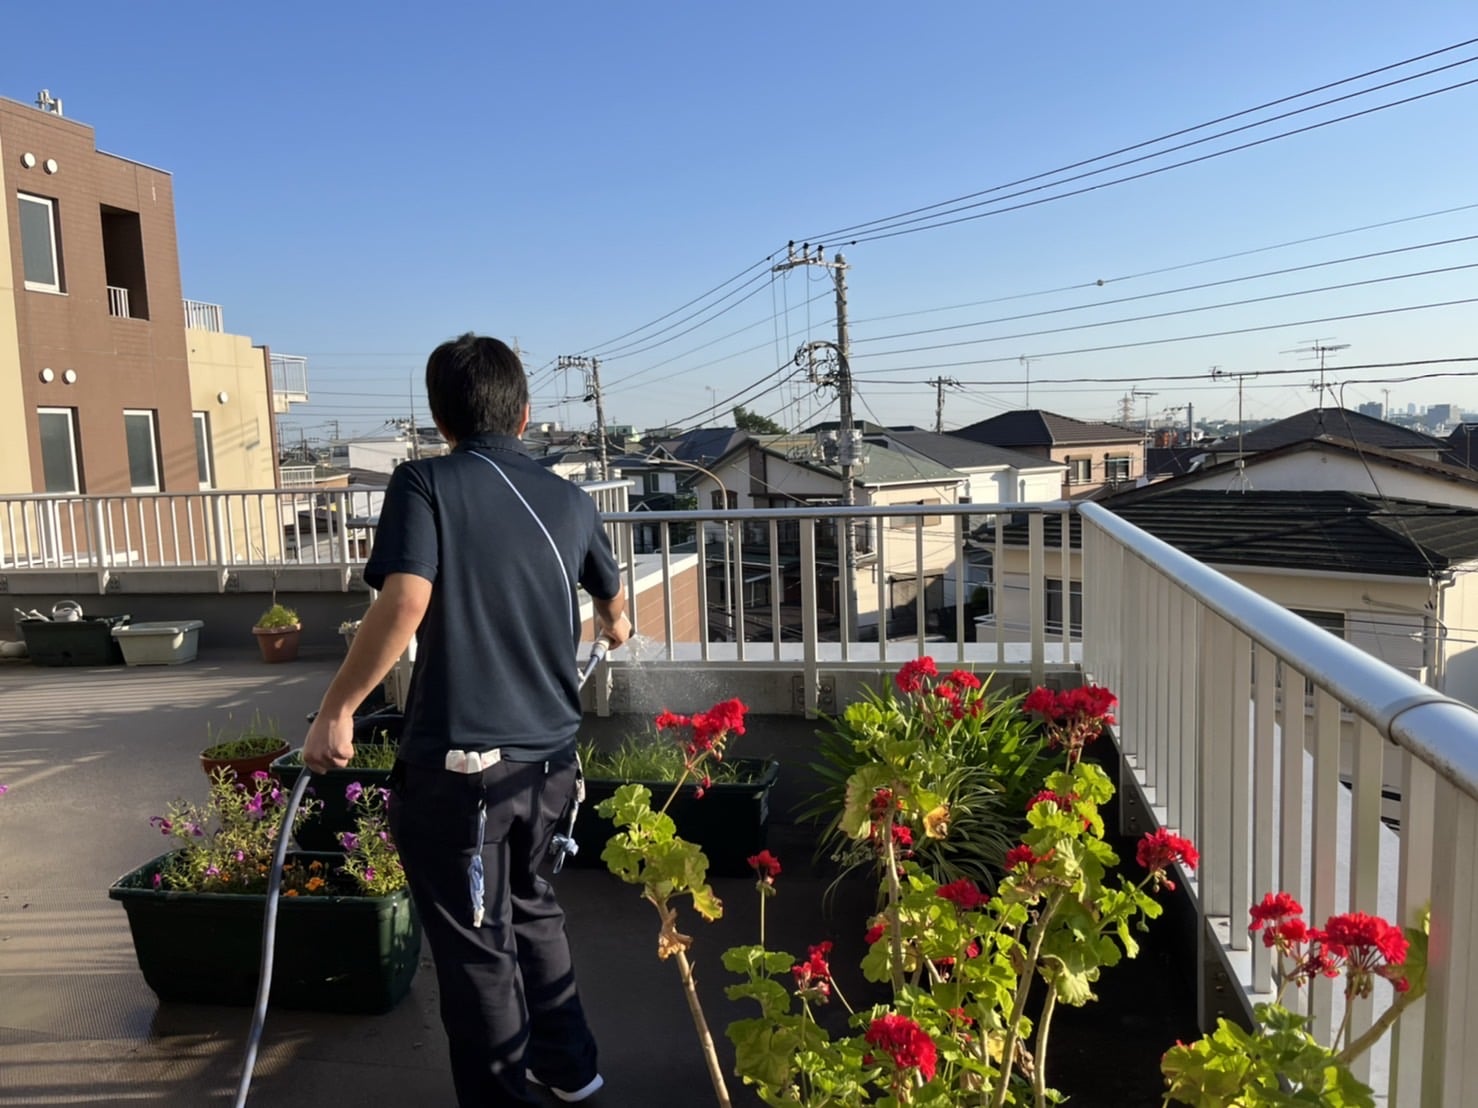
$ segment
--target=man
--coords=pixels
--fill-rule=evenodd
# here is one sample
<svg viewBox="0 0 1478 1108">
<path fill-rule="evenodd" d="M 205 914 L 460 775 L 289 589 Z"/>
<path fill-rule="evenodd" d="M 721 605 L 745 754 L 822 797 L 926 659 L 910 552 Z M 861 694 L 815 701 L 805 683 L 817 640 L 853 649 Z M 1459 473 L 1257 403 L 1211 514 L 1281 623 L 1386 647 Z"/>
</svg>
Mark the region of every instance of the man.
<svg viewBox="0 0 1478 1108">
<path fill-rule="evenodd" d="M 547 1085 L 565 1101 L 583 1100 L 600 1087 L 595 1044 L 581 1008 L 560 905 L 538 872 L 576 788 L 575 735 L 581 718 L 575 652 L 580 632 L 576 583 L 590 595 L 601 631 L 618 647 L 630 634 L 619 572 L 593 502 L 585 492 L 534 463 L 519 444 L 529 416 L 527 380 L 514 351 L 495 339 L 466 334 L 435 349 L 427 362 L 426 383 L 432 418 L 454 448 L 448 456 L 400 464 L 388 485 L 365 581 L 379 590 L 305 740 L 304 761 L 314 772 L 345 765 L 353 753 L 353 711 L 417 635 L 417 653 L 392 787 L 391 826 L 435 963 L 458 1103 L 465 1108 L 540 1104 L 529 1082 Z"/>
</svg>

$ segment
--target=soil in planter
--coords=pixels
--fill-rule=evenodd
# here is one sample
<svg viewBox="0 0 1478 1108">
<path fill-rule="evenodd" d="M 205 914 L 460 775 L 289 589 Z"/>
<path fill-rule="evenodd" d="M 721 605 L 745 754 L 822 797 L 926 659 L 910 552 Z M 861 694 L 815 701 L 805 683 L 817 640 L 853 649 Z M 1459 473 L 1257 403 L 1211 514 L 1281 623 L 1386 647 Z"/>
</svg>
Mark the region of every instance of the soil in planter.
<svg viewBox="0 0 1478 1108">
<path fill-rule="evenodd" d="M 390 1011 L 406 994 L 417 969 L 420 947 L 420 926 L 405 892 L 386 897 L 298 897 L 279 900 L 276 952 L 270 1002 L 279 1007 L 344 1013 L 380 1013 Z M 266 896 L 157 891 L 151 885 L 167 854 L 121 877 L 109 890 L 110 898 L 121 901 L 128 917 L 140 970 L 160 1001 L 236 1005 L 254 1004 L 258 981 Z M 340 856 L 301 854 L 292 857 L 338 865 Z"/>
<path fill-rule="evenodd" d="M 681 837 L 702 847 L 709 860 L 711 876 L 744 876 L 752 873 L 746 859 L 768 846 L 769 795 L 778 775 L 779 763 L 739 758 L 734 765 L 748 771 L 749 781 L 717 782 L 700 798 L 696 796 L 696 785 L 685 785 L 668 810 Z M 586 800 L 580 807 L 574 835 L 580 849 L 568 864 L 605 868 L 600 856 L 616 827 L 596 811 L 596 805 L 612 796 L 620 786 L 634 782 L 586 778 Z M 639 782 L 651 789 L 654 808 L 661 805 L 671 790 L 672 783 Z"/>
</svg>

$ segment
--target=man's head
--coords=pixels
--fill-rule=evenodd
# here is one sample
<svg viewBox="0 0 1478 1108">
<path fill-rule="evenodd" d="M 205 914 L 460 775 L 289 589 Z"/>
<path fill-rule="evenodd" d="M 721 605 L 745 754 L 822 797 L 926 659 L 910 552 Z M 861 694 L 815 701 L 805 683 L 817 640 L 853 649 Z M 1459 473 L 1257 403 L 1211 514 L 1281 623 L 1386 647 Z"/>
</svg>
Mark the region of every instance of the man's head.
<svg viewBox="0 0 1478 1108">
<path fill-rule="evenodd" d="M 426 368 L 426 388 L 432 416 L 443 432 L 459 442 L 479 434 L 521 435 L 526 422 L 529 398 L 526 375 L 516 354 L 500 340 L 468 333 L 438 346 L 429 356 Z"/>
</svg>

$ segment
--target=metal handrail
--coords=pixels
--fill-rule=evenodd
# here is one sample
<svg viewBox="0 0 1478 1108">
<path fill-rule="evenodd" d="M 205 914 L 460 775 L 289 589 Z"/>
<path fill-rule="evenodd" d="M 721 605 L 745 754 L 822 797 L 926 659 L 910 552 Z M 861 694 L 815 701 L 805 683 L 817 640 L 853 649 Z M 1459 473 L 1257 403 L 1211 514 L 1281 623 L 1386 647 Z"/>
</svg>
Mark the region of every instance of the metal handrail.
<svg viewBox="0 0 1478 1108">
<path fill-rule="evenodd" d="M 1199 602 L 1264 647 L 1284 657 L 1297 657 L 1308 679 L 1374 725 L 1383 736 L 1412 751 L 1469 794 L 1478 797 L 1478 746 L 1456 744 L 1419 721 L 1448 717 L 1448 713 L 1416 713 L 1416 709 L 1432 705 L 1454 705 L 1471 719 L 1474 709 L 1435 690 L 1224 575 L 1096 503 L 1084 503 L 1077 506 L 1082 517 L 1105 532 L 1129 552 L 1177 580 L 1184 589 L 1197 595 Z"/>
</svg>

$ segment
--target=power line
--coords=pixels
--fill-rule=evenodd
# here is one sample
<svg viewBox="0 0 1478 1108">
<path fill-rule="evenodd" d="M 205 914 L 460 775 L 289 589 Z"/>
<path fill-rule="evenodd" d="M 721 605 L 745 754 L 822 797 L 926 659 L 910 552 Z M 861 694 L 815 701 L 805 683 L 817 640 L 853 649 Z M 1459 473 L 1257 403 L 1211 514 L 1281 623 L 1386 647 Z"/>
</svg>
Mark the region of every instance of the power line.
<svg viewBox="0 0 1478 1108">
<path fill-rule="evenodd" d="M 971 221 L 1035 206 L 1142 179 L 1249 149 L 1418 101 L 1478 83 L 1478 77 L 1413 95 L 1175 162 L 1048 196 L 949 219 L 940 218 L 1033 194 L 1196 145 L 1348 98 L 1343 97 L 1188 143 L 1081 174 L 940 212 L 933 216 L 914 217 L 850 239 L 846 245 L 872 242 Z M 1390 83 L 1397 84 L 1478 60 L 1476 56 Z M 1363 95 L 1375 89 L 1349 95 Z"/>
<path fill-rule="evenodd" d="M 1095 353 L 1262 332 L 1266 331 L 1390 315 L 1478 303 L 1478 297 L 1473 297 L 1292 321 L 1130 342 L 1064 350 L 1032 352 L 1033 359 Z M 918 370 L 933 370 L 1016 362 L 1019 356 L 1010 356 L 947 362 L 935 362 L 896 367 L 876 372 L 906 372 Z M 874 357 L 900 353 L 896 350 L 858 357 Z"/>
<path fill-rule="evenodd" d="M 1273 277 L 1354 262 L 1478 240 L 1478 235 L 1468 235 L 1304 264 L 1162 290 L 1104 300 L 994 318 L 868 337 L 855 341 L 860 344 L 946 332 L 1093 309 Z M 1299 291 L 1282 295 L 1303 295 Z M 1185 309 L 1191 311 L 1205 309 Z"/>
<path fill-rule="evenodd" d="M 1164 142 L 1261 111 L 1466 47 L 1478 42 L 1478 38 L 1471 38 L 1448 46 L 1279 98 L 1245 109 L 1096 156 L 948 200 L 941 201 L 888 216 L 866 221 L 808 237 L 808 241 L 826 241 L 923 213 L 951 207 L 964 202 L 1050 177 Z"/>
</svg>

